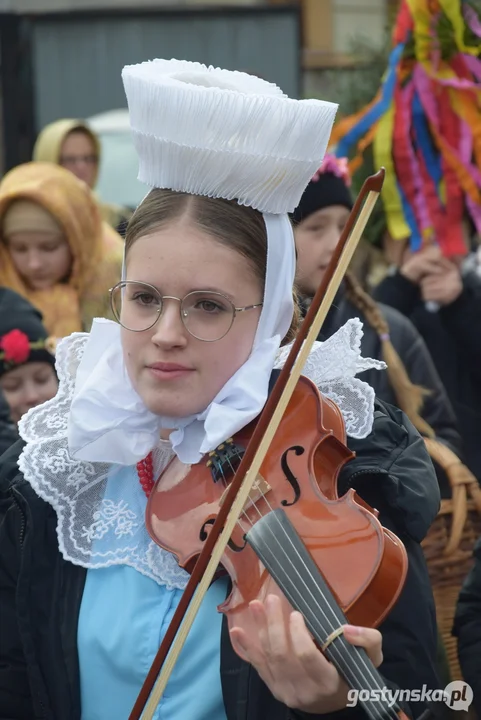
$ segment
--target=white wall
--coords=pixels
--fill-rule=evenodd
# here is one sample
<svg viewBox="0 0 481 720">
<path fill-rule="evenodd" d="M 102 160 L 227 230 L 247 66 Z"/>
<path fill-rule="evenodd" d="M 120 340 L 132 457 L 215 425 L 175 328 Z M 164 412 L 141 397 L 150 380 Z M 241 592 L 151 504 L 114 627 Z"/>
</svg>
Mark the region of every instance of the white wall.
<svg viewBox="0 0 481 720">
<path fill-rule="evenodd" d="M 373 47 L 382 45 L 385 35 L 387 16 L 387 5 L 386 0 L 331 0 L 333 16 L 333 43 L 335 52 L 344 53 L 350 53 L 352 40 L 362 38 L 369 41 Z"/>
</svg>

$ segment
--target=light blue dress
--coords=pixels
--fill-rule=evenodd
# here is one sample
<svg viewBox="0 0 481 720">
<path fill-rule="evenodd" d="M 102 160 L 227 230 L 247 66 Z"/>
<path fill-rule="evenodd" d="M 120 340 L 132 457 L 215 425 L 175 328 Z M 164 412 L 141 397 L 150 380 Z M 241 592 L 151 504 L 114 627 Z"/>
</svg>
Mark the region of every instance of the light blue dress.
<svg viewBox="0 0 481 720">
<path fill-rule="evenodd" d="M 77 634 L 80 674 L 82 720 L 127 720 L 184 590 L 162 584 L 118 559 L 118 564 L 88 569 L 81 605 Z M 228 580 L 227 576 L 218 580 L 209 588 L 174 669 L 155 715 L 155 720 L 226 720 L 220 677 L 220 647 L 222 616 L 216 608 L 226 599 Z M 126 468 L 108 480 L 104 498 L 105 504 L 113 503 L 120 508 L 119 499 L 133 509 L 138 520 L 135 541 L 145 534 L 145 549 L 149 541 L 143 520 L 146 500 L 131 469 Z M 95 550 L 100 552 L 132 541 L 132 528 L 125 521 L 114 533 L 105 522 L 94 542 Z"/>
<path fill-rule="evenodd" d="M 82 720 L 127 720 L 153 660 L 182 594 L 178 589 L 169 590 L 129 566 L 120 565 L 99 569 L 89 569 L 80 612 L 78 635 L 80 669 Z M 218 580 L 210 587 L 177 662 L 155 716 L 155 720 L 226 720 L 220 678 L 220 641 L 222 614 L 217 611 L 217 605 L 225 600 L 227 589 L 227 577 Z"/>
</svg>

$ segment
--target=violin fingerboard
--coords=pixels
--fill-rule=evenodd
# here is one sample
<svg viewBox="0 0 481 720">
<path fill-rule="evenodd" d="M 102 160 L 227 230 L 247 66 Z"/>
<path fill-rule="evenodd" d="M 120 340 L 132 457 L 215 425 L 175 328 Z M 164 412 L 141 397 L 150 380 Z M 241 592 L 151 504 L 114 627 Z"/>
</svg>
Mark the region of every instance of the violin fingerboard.
<svg viewBox="0 0 481 720">
<path fill-rule="evenodd" d="M 257 521 L 246 535 L 246 540 L 285 595 L 292 607 L 302 614 L 307 626 L 321 648 L 331 634 L 348 621 L 326 581 L 283 509 L 275 509 Z M 340 633 L 325 650 L 325 654 L 351 688 L 359 691 L 374 689 L 381 692 L 385 684 L 381 676 L 372 663 L 364 649 L 351 645 Z M 396 706 L 390 708 L 386 702 L 359 699 L 359 703 L 372 720 L 397 719 Z"/>
</svg>

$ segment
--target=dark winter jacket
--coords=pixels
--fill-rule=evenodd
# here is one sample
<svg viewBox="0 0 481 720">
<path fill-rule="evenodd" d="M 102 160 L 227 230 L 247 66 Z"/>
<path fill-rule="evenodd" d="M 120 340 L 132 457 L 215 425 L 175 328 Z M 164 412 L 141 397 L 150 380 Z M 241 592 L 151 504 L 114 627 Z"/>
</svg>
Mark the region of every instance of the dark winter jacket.
<svg viewBox="0 0 481 720">
<path fill-rule="evenodd" d="M 474 564 L 463 584 L 458 601 L 455 615 L 453 633 L 458 639 L 458 655 L 463 677 L 473 690 L 474 696 L 474 707 L 478 717 L 481 717 L 481 537 L 477 542 L 474 549 Z"/>
<path fill-rule="evenodd" d="M 461 455 L 462 445 L 454 412 L 425 343 L 411 322 L 399 312 L 390 307 L 380 304 L 380 308 L 389 326 L 391 342 L 404 364 L 409 377 L 412 382 L 430 391 L 425 400 L 421 415 L 435 431 L 437 439 L 458 455 Z M 382 360 L 382 346 L 378 333 L 366 321 L 362 313 L 346 298 L 342 289 L 337 295 L 320 332 L 319 340 L 324 340 L 332 335 L 351 318 L 359 317 L 363 323 L 363 337 L 361 341 L 362 356 Z M 391 385 L 387 371 L 368 370 L 357 376 L 373 387 L 377 397 L 388 404 L 397 405 L 396 397 Z M 449 497 L 451 493 L 444 471 L 436 465 L 435 467 L 443 497 Z"/>
<path fill-rule="evenodd" d="M 10 409 L 0 389 L 0 456 L 14 443 L 19 439 L 14 425 L 10 417 Z"/>
<path fill-rule="evenodd" d="M 3 458 L 0 476 L 0 720 L 80 720 L 79 666 L 77 648 L 77 626 L 86 573 L 85 569 L 64 560 L 58 549 L 55 511 L 39 498 L 17 470 L 17 461 L 21 446 L 19 441 Z M 388 687 L 431 689 L 440 687 L 435 670 L 436 646 L 436 627 L 434 603 L 424 558 L 420 544 L 439 509 L 440 497 L 433 467 L 422 440 L 407 418 L 395 408 L 377 402 L 373 433 L 365 440 L 349 440 L 349 447 L 358 454 L 342 470 L 338 487 L 341 494 L 353 486 L 364 500 L 379 510 L 379 520 L 398 535 L 406 547 L 409 563 L 407 579 L 398 602 L 382 625 L 384 661 L 380 669 Z M 242 661 L 233 651 L 224 619 L 221 642 L 221 674 L 224 699 L 228 720 L 346 720 L 365 720 L 364 711 L 356 707 L 326 716 L 305 715 L 291 710 L 277 702 L 253 668 Z M 426 708 L 423 702 L 404 709 L 416 717 Z"/>
<path fill-rule="evenodd" d="M 454 409 L 463 443 L 463 459 L 481 482 L 481 279 L 474 271 L 463 275 L 463 291 L 457 300 L 435 312 L 429 312 L 422 300 L 419 288 L 398 272 L 385 278 L 373 292 L 376 299 L 397 309 L 413 322 L 426 344 Z"/>
</svg>

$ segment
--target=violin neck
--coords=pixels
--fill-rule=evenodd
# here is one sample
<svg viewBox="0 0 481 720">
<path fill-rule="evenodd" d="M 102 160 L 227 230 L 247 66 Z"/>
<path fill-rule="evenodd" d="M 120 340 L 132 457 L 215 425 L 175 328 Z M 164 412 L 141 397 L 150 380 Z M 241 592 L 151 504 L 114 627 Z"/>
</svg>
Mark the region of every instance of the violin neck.
<svg viewBox="0 0 481 720">
<path fill-rule="evenodd" d="M 321 648 L 334 631 L 349 623 L 318 568 L 283 509 L 275 509 L 259 519 L 246 535 L 247 541 L 293 607 L 303 615 L 307 626 Z M 326 648 L 325 654 L 351 688 L 361 692 L 358 702 L 372 720 L 396 719 L 400 710 L 397 704 L 390 707 L 389 699 L 383 691 L 385 684 L 381 676 L 372 663 L 364 649 L 351 645 L 341 633 Z M 362 699 L 372 690 L 376 691 L 376 699 Z M 373 698 L 373 692 L 368 695 Z"/>
</svg>

